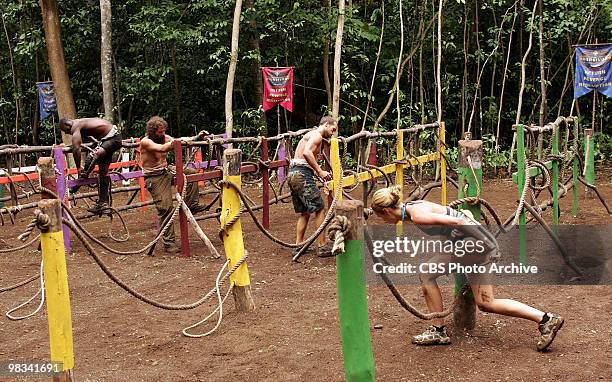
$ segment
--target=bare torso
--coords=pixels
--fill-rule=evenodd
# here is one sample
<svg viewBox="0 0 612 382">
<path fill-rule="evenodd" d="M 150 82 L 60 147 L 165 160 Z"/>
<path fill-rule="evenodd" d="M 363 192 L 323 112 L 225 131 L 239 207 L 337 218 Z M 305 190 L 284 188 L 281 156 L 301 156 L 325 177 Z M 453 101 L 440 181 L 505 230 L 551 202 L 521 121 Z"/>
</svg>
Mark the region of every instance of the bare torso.
<svg viewBox="0 0 612 382">
<path fill-rule="evenodd" d="M 166 152 L 152 149 L 154 147 L 159 147 L 159 145 L 153 142 L 150 138 L 146 137 L 141 140 L 141 157 L 143 170 L 145 173 L 165 169 L 168 165 L 166 158 Z M 166 143 L 171 141 L 172 139 L 170 136 L 166 135 L 165 140 Z"/>
<path fill-rule="evenodd" d="M 113 126 L 110 122 L 100 118 L 82 118 L 73 120 L 72 130 L 73 134 L 78 131 L 79 131 L 82 138 L 83 139 L 87 137 L 92 137 L 98 140 L 102 139 L 105 136 L 110 132 Z"/>
<path fill-rule="evenodd" d="M 294 156 L 297 159 L 305 159 L 304 155 L 304 151 L 308 146 L 312 151 L 315 156 L 320 153 L 321 141 L 321 135 L 315 128 L 315 130 L 308 132 L 300 141 L 297 146 Z"/>
</svg>

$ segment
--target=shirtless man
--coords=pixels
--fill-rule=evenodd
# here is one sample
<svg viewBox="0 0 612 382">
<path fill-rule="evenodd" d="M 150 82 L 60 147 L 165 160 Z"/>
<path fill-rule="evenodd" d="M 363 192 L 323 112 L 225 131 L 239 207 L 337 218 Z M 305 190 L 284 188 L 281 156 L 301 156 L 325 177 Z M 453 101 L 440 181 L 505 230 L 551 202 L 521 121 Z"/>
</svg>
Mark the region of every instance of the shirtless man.
<svg viewBox="0 0 612 382">
<path fill-rule="evenodd" d="M 288 176 L 288 180 L 295 212 L 300 214 L 296 228 L 296 243 L 300 243 L 304 240 L 304 236 L 311 214 L 315 214 L 315 223 L 318 228 L 324 220 L 325 212 L 323 200 L 315 182 L 315 174 L 324 180 L 331 180 L 331 174 L 321 169 L 316 158 L 320 151 L 323 138 L 331 138 L 338 128 L 337 121 L 332 117 L 326 116 L 321 119 L 319 126 L 306 134 L 300 141 L 297 146 L 294 157 L 291 161 Z M 325 248 L 326 239 L 323 232 L 317 239 L 319 256 L 324 256 L 332 250 Z"/>
<path fill-rule="evenodd" d="M 95 118 L 68 119 L 64 118 L 60 120 L 60 129 L 66 133 L 72 135 L 73 154 L 76 166 L 79 170 L 79 178 L 87 178 L 94 168 L 96 164 L 99 166 L 98 177 L 98 192 L 99 198 L 96 204 L 89 211 L 93 213 L 100 213 L 108 208 L 111 180 L 108 174 L 109 166 L 112 160 L 113 153 L 121 148 L 121 143 L 122 139 L 115 125 L 103 119 Z M 83 168 L 81 168 L 81 146 L 84 140 L 89 137 L 96 144 L 95 148 L 87 154 Z M 75 186 L 70 189 L 70 193 L 76 193 L 80 186 Z"/>
<path fill-rule="evenodd" d="M 155 116 L 146 123 L 147 136 L 141 140 L 140 145 L 143 173 L 147 189 L 154 200 L 161 225 L 167 217 L 171 215 L 174 209 L 173 198 L 176 192 L 172 184 L 175 174 L 175 167 L 168 165 L 165 154 L 173 150 L 173 138 L 165 134 L 168 124 L 163 118 Z M 205 207 L 198 204 L 199 194 L 197 183 L 187 183 L 185 202 L 193 214 L 204 211 Z M 181 250 L 175 243 L 175 234 L 173 226 L 167 229 L 162 238 L 166 253 L 177 253 Z M 209 134 L 203 131 L 195 137 L 184 140 L 187 144 L 192 140 Z M 191 173 L 190 169 L 186 169 L 184 173 Z"/>
</svg>

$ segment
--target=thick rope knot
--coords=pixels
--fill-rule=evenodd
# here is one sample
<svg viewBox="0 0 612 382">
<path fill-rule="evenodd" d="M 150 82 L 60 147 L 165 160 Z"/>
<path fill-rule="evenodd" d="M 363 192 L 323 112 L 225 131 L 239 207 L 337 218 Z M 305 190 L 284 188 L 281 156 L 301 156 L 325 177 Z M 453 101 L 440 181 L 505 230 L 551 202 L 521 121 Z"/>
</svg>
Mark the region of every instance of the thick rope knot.
<svg viewBox="0 0 612 382">
<path fill-rule="evenodd" d="M 332 254 L 336 256 L 339 254 L 344 253 L 345 250 L 344 245 L 345 238 L 348 234 L 351 228 L 351 223 L 349 219 L 345 216 L 335 216 L 333 220 L 330 223 L 328 230 L 328 238 L 333 241 Z"/>
<path fill-rule="evenodd" d="M 42 233 L 43 232 L 48 232 L 50 228 L 50 226 L 51 220 L 49 216 L 41 211 L 41 210 L 37 209 L 36 211 L 35 209 L 36 221 L 36 227 L 40 229 Z"/>
<path fill-rule="evenodd" d="M 371 208 L 365 208 L 363 211 L 363 215 L 365 220 L 368 220 L 369 217 L 373 215 L 374 215 L 374 210 Z"/>
</svg>

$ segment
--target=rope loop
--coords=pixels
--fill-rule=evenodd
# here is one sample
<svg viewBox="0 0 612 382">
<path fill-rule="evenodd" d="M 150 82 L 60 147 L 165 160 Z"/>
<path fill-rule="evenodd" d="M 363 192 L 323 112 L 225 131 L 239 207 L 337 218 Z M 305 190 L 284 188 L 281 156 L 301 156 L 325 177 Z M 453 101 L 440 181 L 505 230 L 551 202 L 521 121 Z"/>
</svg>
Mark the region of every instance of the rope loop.
<svg viewBox="0 0 612 382">
<path fill-rule="evenodd" d="M 35 213 L 36 219 L 35 218 L 36 223 L 36 227 L 40 229 L 42 233 L 43 232 L 48 232 L 50 228 L 51 219 L 50 218 L 47 214 L 43 213 L 40 209 L 36 209 L 34 213 Z"/>
<path fill-rule="evenodd" d="M 330 223 L 328 230 L 328 237 L 330 241 L 333 241 L 332 254 L 336 256 L 337 255 L 345 252 L 344 244 L 346 236 L 347 236 L 351 228 L 351 223 L 347 216 L 335 216 Z"/>
</svg>

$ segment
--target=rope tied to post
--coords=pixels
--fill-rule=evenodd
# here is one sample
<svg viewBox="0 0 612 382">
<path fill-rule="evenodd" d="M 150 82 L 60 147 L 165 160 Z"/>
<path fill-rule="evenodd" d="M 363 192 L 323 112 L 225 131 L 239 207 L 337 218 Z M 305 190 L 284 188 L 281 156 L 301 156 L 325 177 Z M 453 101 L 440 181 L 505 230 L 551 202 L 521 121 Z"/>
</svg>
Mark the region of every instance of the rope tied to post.
<svg viewBox="0 0 612 382">
<path fill-rule="evenodd" d="M 335 216 L 330 223 L 328 230 L 328 237 L 330 241 L 333 241 L 332 254 L 335 256 L 345 252 L 345 240 L 352 226 L 350 220 L 345 216 Z"/>
</svg>

